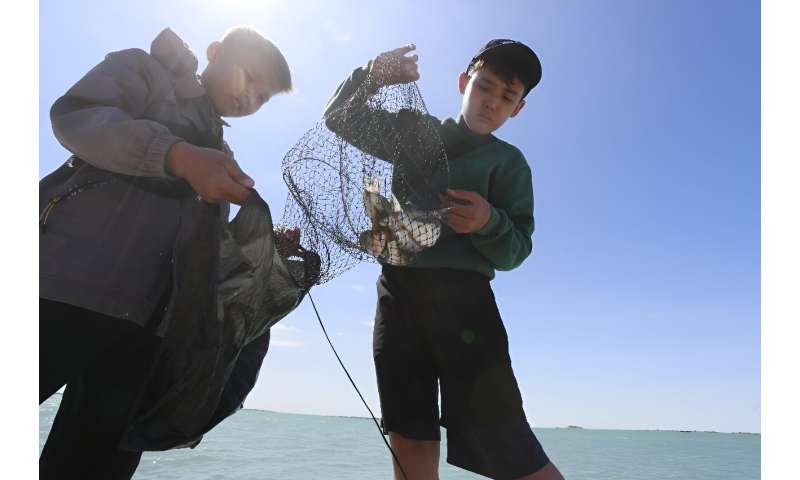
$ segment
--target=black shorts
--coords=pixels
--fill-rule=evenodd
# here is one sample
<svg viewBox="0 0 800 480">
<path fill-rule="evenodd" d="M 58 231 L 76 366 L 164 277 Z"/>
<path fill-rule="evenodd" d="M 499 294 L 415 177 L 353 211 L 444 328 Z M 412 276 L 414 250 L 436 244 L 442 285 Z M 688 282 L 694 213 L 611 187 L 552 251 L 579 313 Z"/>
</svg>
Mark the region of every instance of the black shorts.
<svg viewBox="0 0 800 480">
<path fill-rule="evenodd" d="M 550 462 L 528 424 L 508 352 L 508 339 L 487 277 L 475 272 L 440 269 L 419 269 L 384 266 L 378 282 L 378 302 L 374 332 L 374 356 L 385 432 L 395 432 L 407 438 L 421 440 L 440 440 L 440 425 L 447 429 L 447 463 L 496 479 L 517 478 L 537 471 Z M 438 401 L 441 386 L 442 413 L 440 419 Z"/>
</svg>

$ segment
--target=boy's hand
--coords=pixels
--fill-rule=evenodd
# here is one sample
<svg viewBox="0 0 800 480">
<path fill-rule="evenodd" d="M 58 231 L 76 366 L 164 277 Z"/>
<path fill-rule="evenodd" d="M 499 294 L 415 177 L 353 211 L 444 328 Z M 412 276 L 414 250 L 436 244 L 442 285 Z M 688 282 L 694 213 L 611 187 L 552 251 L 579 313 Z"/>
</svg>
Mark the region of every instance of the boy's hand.
<svg viewBox="0 0 800 480">
<path fill-rule="evenodd" d="M 216 203 L 226 201 L 241 205 L 245 202 L 255 182 L 243 172 L 233 158 L 218 150 L 194 146 L 186 142 L 180 142 L 173 145 L 167 153 L 167 168 L 175 175 L 185 179 L 205 202 Z"/>
<path fill-rule="evenodd" d="M 287 258 L 294 256 L 300 252 L 300 230 L 296 228 L 288 229 L 277 228 L 274 232 L 275 241 L 278 252 L 282 257 Z"/>
<path fill-rule="evenodd" d="M 406 56 L 407 53 L 417 48 L 413 43 L 387 52 L 379 54 L 370 64 L 370 73 L 375 82 L 380 86 L 408 83 L 418 80 L 420 77 L 417 66 L 418 55 Z"/>
<path fill-rule="evenodd" d="M 491 204 L 479 194 L 471 191 L 447 189 L 447 195 L 444 200 L 445 206 L 449 207 L 449 211 L 445 219 L 446 223 L 457 233 L 472 233 L 477 231 L 484 227 L 488 222 L 491 216 Z"/>
</svg>

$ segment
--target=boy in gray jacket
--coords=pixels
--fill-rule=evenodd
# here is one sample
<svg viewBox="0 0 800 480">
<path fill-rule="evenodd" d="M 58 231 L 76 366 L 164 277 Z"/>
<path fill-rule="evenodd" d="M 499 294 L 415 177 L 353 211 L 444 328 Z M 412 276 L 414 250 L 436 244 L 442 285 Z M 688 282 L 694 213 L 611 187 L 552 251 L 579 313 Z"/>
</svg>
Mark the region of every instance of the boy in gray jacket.
<svg viewBox="0 0 800 480">
<path fill-rule="evenodd" d="M 40 478 L 132 478 L 142 452 L 121 450 L 120 441 L 158 348 L 160 319 L 170 303 L 170 293 L 178 275 L 174 266 L 176 246 L 183 242 L 194 263 L 209 262 L 202 254 L 217 247 L 206 240 L 186 228 L 199 218 L 227 220 L 230 202 L 243 204 L 255 183 L 238 166 L 223 138 L 224 116 L 245 116 L 255 112 L 273 95 L 291 90 L 291 77 L 287 62 L 277 47 L 252 29 L 236 28 L 207 47 L 208 67 L 197 76 L 198 59 L 175 33 L 165 28 L 152 43 L 149 53 L 136 48 L 111 53 L 73 86 L 51 109 L 52 128 L 60 143 L 73 154 L 64 165 L 40 181 L 40 404 L 66 383 L 67 387 L 40 458 Z M 262 344 L 265 354 L 268 331 Z"/>
</svg>

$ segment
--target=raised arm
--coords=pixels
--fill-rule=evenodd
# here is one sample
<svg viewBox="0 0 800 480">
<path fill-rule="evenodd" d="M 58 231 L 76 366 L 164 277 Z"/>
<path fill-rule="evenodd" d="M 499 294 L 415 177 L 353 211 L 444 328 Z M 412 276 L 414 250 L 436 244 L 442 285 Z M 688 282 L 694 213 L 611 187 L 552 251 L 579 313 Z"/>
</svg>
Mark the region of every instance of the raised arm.
<svg viewBox="0 0 800 480">
<path fill-rule="evenodd" d="M 391 160 L 384 144 L 384 140 L 401 125 L 399 117 L 410 112 L 390 112 L 371 104 L 370 99 L 384 86 L 409 83 L 419 79 L 417 65 L 418 55 L 406 56 L 409 52 L 415 49 L 415 45 L 409 45 L 380 54 L 364 67 L 358 67 L 339 86 L 327 104 L 324 116 L 327 127 L 347 142 L 367 153 L 385 160 Z M 371 128 L 365 131 L 367 125 Z"/>
</svg>

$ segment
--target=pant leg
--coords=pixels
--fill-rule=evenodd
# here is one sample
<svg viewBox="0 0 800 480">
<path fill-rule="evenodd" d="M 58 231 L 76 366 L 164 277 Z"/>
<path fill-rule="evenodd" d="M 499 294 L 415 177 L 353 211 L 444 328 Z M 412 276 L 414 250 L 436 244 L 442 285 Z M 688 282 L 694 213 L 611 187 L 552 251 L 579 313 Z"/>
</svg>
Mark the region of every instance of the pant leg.
<svg viewBox="0 0 800 480">
<path fill-rule="evenodd" d="M 128 321 L 110 317 L 72 305 L 43 299 L 39 299 L 39 400 L 40 404 L 68 382 L 77 378 L 98 356 L 121 338 L 142 328 Z"/>
<path fill-rule="evenodd" d="M 415 271 L 384 266 L 383 273 L 377 282 L 378 296 L 373 336 L 373 355 L 384 431 L 398 433 L 409 439 L 436 441 L 440 440 L 437 373 L 420 327 L 420 317 L 425 315 L 424 309 L 418 301 L 424 287 Z"/>
<path fill-rule="evenodd" d="M 88 346 L 90 351 L 100 352 L 92 355 L 75 351 L 74 346 L 62 348 L 62 354 L 75 353 L 77 358 L 67 359 L 73 369 L 62 369 L 69 378 L 65 392 L 40 458 L 40 479 L 70 478 L 93 479 L 131 479 L 139 462 L 142 453 L 119 450 L 119 442 L 158 347 L 158 339 L 148 330 L 121 319 L 105 317 L 105 323 L 90 334 L 103 339 Z M 120 330 L 104 337 L 97 332 L 115 329 L 109 325 L 117 325 Z M 54 386 L 59 375 L 45 369 L 51 379 L 49 384 Z M 61 342 L 66 344 L 73 339 L 74 331 Z M 76 339 L 75 344 L 89 343 L 84 339 Z M 95 323 L 99 324 L 102 318 L 94 317 Z M 82 364 L 84 370 L 75 373 Z M 99 344 L 105 342 L 103 350 Z"/>
<path fill-rule="evenodd" d="M 128 411 L 125 405 L 112 400 L 107 401 L 103 399 L 103 394 L 80 380 L 69 383 L 66 389 L 46 442 L 39 460 L 39 480 L 75 478 L 86 479 L 130 479 L 136 470 L 142 453 L 122 451 L 117 446 L 126 423 Z"/>
<path fill-rule="evenodd" d="M 447 462 L 454 465 L 490 478 L 501 479 L 519 478 L 538 471 L 550 461 L 528 423 L 523 407 L 521 394 L 512 368 L 507 335 L 488 279 L 474 272 L 440 272 L 435 288 L 431 289 L 438 314 L 428 330 L 435 348 L 432 354 L 440 374 L 442 407 L 442 422 L 447 428 Z"/>
</svg>

